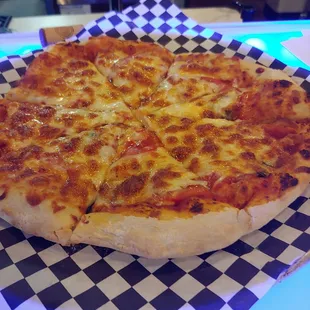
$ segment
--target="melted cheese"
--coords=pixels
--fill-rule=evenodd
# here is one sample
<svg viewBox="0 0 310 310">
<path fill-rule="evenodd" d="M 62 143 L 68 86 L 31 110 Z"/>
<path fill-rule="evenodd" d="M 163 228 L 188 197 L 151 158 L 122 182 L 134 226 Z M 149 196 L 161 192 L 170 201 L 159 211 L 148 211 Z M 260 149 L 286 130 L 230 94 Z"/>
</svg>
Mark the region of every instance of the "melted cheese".
<svg viewBox="0 0 310 310">
<path fill-rule="evenodd" d="M 103 125 L 116 123 L 129 124 L 139 129 L 140 123 L 136 121 L 128 107 L 123 103 L 117 103 L 109 105 L 103 112 L 94 112 L 83 109 L 68 109 L 37 104 L 12 102 L 3 99 L 0 103 L 0 112 L 2 120 L 0 124 L 0 130 L 13 139 L 21 142 L 25 145 L 36 141 L 37 144 L 43 144 L 50 140 L 63 136 L 71 135 Z"/>
<path fill-rule="evenodd" d="M 254 174 L 262 172 L 266 173 L 278 171 L 283 171 L 294 165 L 295 160 L 290 155 L 285 152 L 285 148 L 283 140 L 279 140 L 267 134 L 262 125 L 228 121 L 223 119 L 207 119 L 197 120 L 178 116 L 178 117 L 167 115 L 166 111 L 160 111 L 148 117 L 148 125 L 157 133 L 165 147 L 174 158 L 183 163 L 185 167 L 193 172 L 200 177 L 205 177 L 214 173 L 218 174 L 219 178 L 244 174 Z M 280 128 L 284 125 L 279 123 Z M 285 142 L 288 144 L 293 142 Z"/>
<path fill-rule="evenodd" d="M 107 173 L 106 180 L 104 184 L 105 190 L 102 190 L 94 206 L 94 210 L 102 210 L 102 207 L 113 205 L 117 206 L 132 205 L 146 202 L 158 205 L 167 201 L 160 202 L 170 192 L 181 190 L 190 186 L 205 185 L 206 182 L 195 180 L 196 175 L 184 169 L 183 165 L 171 157 L 164 148 L 159 148 L 154 151 L 142 153 L 132 156 L 126 156 L 121 158 L 113 164 L 112 164 Z"/>
<path fill-rule="evenodd" d="M 63 58 L 46 52 L 38 56 L 31 65 L 17 87 L 11 89 L 7 95 L 7 99 L 15 101 L 27 101 L 31 103 L 43 103 L 54 106 L 61 106 L 67 108 L 86 108 L 93 111 L 103 111 L 108 105 L 122 102 L 119 92 L 108 82 L 107 78 L 101 75 L 93 63 L 87 60 L 80 60 L 69 58 Z"/>
</svg>

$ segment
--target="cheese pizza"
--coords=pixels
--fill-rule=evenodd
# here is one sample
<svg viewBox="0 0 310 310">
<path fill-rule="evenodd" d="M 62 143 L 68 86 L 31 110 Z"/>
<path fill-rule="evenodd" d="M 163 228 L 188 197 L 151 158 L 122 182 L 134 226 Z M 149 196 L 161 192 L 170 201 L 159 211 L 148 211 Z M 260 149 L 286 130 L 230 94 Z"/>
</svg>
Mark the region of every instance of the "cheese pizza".
<svg viewBox="0 0 310 310">
<path fill-rule="evenodd" d="M 310 179 L 310 102 L 306 92 L 283 72 L 221 54 L 191 53 L 176 55 L 156 44 L 132 41 L 124 41 L 103 36 L 80 43 L 57 44 L 41 54 L 33 61 L 16 87 L 12 88 L 0 103 L 0 217 L 24 231 L 64 245 L 83 243 L 107 247 L 129 253 L 151 258 L 168 258 L 195 255 L 224 248 L 250 232 L 264 226 L 299 196 L 306 188 Z"/>
</svg>

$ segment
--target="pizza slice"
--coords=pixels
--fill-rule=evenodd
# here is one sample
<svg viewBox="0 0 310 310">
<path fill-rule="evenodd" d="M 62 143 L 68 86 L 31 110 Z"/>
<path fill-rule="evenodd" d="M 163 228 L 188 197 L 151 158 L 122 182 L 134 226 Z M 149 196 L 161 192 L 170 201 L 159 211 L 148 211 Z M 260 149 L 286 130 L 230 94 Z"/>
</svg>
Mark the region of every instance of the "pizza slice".
<svg viewBox="0 0 310 310">
<path fill-rule="evenodd" d="M 52 106 L 34 103 L 21 103 L 2 99 L 0 102 L 0 138 L 14 140 L 15 144 L 19 142 L 23 145 L 30 145 L 34 139 L 38 145 L 43 145 L 53 139 L 74 134 L 108 124 L 125 124 L 133 126 L 137 128 L 141 127 L 140 123 L 135 119 L 127 106 L 123 103 L 119 103 L 107 106 L 105 110 L 100 112 L 83 109 L 69 109 L 56 106 Z"/>
<path fill-rule="evenodd" d="M 30 65 L 25 74 L 19 82 L 18 86 L 10 90 L 6 96 L 7 99 L 14 101 L 37 103 L 42 103 L 54 106 L 61 106 L 65 108 L 86 108 L 92 111 L 102 111 L 108 106 L 121 103 L 122 100 L 118 91 L 97 69 L 90 59 L 81 59 L 59 55 L 48 52 L 44 52 L 37 57 Z M 71 44 L 64 47 L 70 50 L 75 45 Z"/>
<path fill-rule="evenodd" d="M 95 64 L 99 71 L 109 79 L 120 92 L 126 104 L 131 107 L 136 108 L 140 106 L 141 102 L 145 102 L 158 86 L 165 77 L 174 58 L 173 54 L 166 49 L 156 44 L 132 41 L 123 41 L 104 36 L 102 37 L 90 39 L 85 45 L 86 50 L 95 57 Z"/>
<path fill-rule="evenodd" d="M 207 181 L 213 198 L 218 201 L 229 203 L 239 209 L 245 209 L 279 199 L 286 193 L 290 199 L 294 199 L 295 190 L 302 192 L 309 181 L 309 165 L 302 156 L 307 153 L 308 145 L 301 132 L 305 129 L 303 125 L 290 120 L 279 120 L 275 122 L 261 124 L 238 121 L 234 122 L 220 119 L 204 119 L 197 121 L 189 118 L 173 116 L 157 112 L 150 116 L 148 120 L 150 129 L 154 130 L 166 148 L 172 156 L 183 164 L 185 168 L 196 174 L 199 179 Z M 279 208 L 270 208 L 270 212 L 275 216 L 287 204 L 278 204 Z M 252 226 L 257 228 L 266 218 L 262 217 L 260 222 Z"/>
<path fill-rule="evenodd" d="M 0 142 L 0 186 L 1 190 L 0 203 L 0 214 L 6 221 L 28 233 L 34 234 L 65 245 L 69 242 L 70 234 L 82 215 L 86 212 L 89 206 L 94 202 L 101 184 L 105 179 L 106 172 L 111 164 L 124 154 L 132 154 L 138 147 L 146 151 L 152 149 L 155 139 L 153 135 L 145 130 L 121 124 L 109 124 L 67 136 L 52 139 L 43 144 L 37 143 L 35 138 L 26 146 L 8 137 Z"/>
<path fill-rule="evenodd" d="M 158 144 L 152 143 L 154 150 L 148 150 L 138 147 L 125 154 L 108 169 L 105 181 L 100 187 L 99 194 L 89 213 L 84 215 L 74 231 L 71 239 L 72 243 L 85 243 L 103 246 L 150 258 L 187 256 L 226 246 L 232 243 L 249 230 L 250 217 L 243 211 L 239 210 L 227 203 L 218 202 L 212 199 L 206 181 L 197 179 L 195 174 L 185 169 L 182 164 L 170 156 L 168 152 Z"/>
<path fill-rule="evenodd" d="M 183 54 L 177 56 L 168 73 L 168 77 L 161 85 L 158 90 L 151 98 L 138 112 L 145 115 L 161 108 L 166 107 L 178 112 L 181 116 L 183 111 L 197 118 L 222 118 L 230 120 L 240 119 L 258 121 L 273 120 L 279 118 L 301 119 L 310 117 L 310 104 L 305 91 L 281 71 L 267 68 L 235 58 L 228 58 L 223 55 L 207 54 Z"/>
</svg>

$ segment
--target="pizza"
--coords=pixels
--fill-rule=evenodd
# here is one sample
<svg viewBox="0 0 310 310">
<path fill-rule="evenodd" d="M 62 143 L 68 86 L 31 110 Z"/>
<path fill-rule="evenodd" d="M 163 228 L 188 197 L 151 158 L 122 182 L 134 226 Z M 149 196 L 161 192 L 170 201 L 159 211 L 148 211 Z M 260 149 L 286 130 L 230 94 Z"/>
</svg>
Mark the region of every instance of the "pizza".
<svg viewBox="0 0 310 310">
<path fill-rule="evenodd" d="M 80 43 L 55 44 L 35 59 L 17 85 L 0 100 L 0 217 L 25 232 L 65 245 L 83 243 L 107 247 L 128 253 L 150 258 L 168 258 L 189 256 L 225 248 L 243 236 L 263 226 L 275 217 L 299 196 L 310 183 L 310 100 L 305 91 L 283 72 L 222 54 L 203 53 L 187 53 L 176 55 L 156 44 L 134 41 L 125 41 L 103 36 Z"/>
</svg>

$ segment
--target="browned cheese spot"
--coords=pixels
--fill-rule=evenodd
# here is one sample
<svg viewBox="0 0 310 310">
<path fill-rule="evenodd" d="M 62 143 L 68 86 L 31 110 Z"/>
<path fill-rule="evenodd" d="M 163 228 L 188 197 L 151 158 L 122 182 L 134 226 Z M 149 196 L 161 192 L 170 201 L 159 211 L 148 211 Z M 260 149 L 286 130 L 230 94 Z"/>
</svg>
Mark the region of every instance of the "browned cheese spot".
<svg viewBox="0 0 310 310">
<path fill-rule="evenodd" d="M 166 187 L 168 186 L 168 182 L 167 184 L 166 180 L 170 180 L 176 178 L 180 178 L 181 176 L 181 174 L 179 172 L 171 171 L 171 169 L 167 168 L 165 169 L 161 169 L 156 172 L 152 178 L 152 182 L 154 183 L 155 188 Z"/>
<path fill-rule="evenodd" d="M 46 139 L 55 138 L 59 136 L 61 131 L 59 128 L 52 127 L 48 125 L 43 125 L 40 129 L 40 137 Z"/>
<path fill-rule="evenodd" d="M 281 191 L 282 189 L 283 191 L 290 187 L 296 186 L 298 183 L 298 179 L 294 177 L 287 173 L 286 173 L 280 176 Z"/>
<path fill-rule="evenodd" d="M 99 151 L 102 146 L 102 142 L 101 141 L 97 141 L 89 145 L 87 145 L 84 149 L 84 154 L 89 156 L 98 154 Z"/>
<path fill-rule="evenodd" d="M 310 151 L 305 149 L 304 149 L 300 151 L 299 150 L 300 155 L 305 159 L 307 160 L 310 159 Z"/>
<path fill-rule="evenodd" d="M 201 150 L 201 153 L 210 153 L 215 154 L 219 151 L 219 147 L 212 141 L 207 139 L 203 141 L 204 144 Z"/>
<path fill-rule="evenodd" d="M 202 203 L 198 201 L 194 201 L 191 206 L 191 207 L 189 211 L 193 213 L 201 213 L 203 210 L 203 203 Z"/>
<path fill-rule="evenodd" d="M 191 153 L 191 148 L 183 146 L 179 146 L 172 149 L 171 152 L 172 156 L 179 161 L 184 161 Z"/>
<path fill-rule="evenodd" d="M 87 67 L 88 67 L 88 63 L 84 61 L 73 61 L 75 60 L 69 62 L 69 66 L 72 70 L 76 70 L 81 69 Z"/>
<path fill-rule="evenodd" d="M 132 159 L 130 163 L 130 165 L 131 169 L 135 170 L 139 170 L 141 167 L 137 159 Z"/>
<path fill-rule="evenodd" d="M 55 115 L 56 111 L 53 107 L 45 106 L 47 107 L 43 107 L 39 109 L 37 113 L 38 113 L 38 117 L 45 120 L 45 121 L 51 118 L 52 118 L 53 115 Z"/>
<path fill-rule="evenodd" d="M 134 195 L 140 192 L 144 187 L 146 183 L 147 179 L 149 175 L 148 173 L 142 173 L 140 174 L 131 176 L 116 187 L 115 192 L 117 196 L 129 197 Z"/>
<path fill-rule="evenodd" d="M 30 180 L 29 179 L 29 184 L 35 186 L 45 186 L 49 185 L 50 182 L 48 178 L 44 176 L 38 176 L 36 177 L 35 177 Z"/>
<path fill-rule="evenodd" d="M 197 128 L 195 128 L 198 135 L 201 137 L 205 136 L 208 132 L 212 131 L 215 127 L 214 125 L 210 124 L 205 124 L 203 125 L 199 125 L 195 127 Z"/>
<path fill-rule="evenodd" d="M 148 168 L 152 168 L 154 166 L 155 162 L 156 161 L 150 160 L 147 161 L 147 166 Z"/>
<path fill-rule="evenodd" d="M 196 139 L 194 135 L 188 134 L 184 136 L 183 139 L 184 144 L 189 146 L 193 146 L 195 143 Z"/>
<path fill-rule="evenodd" d="M 189 168 L 189 170 L 195 173 L 197 173 L 199 171 L 200 167 L 200 165 L 199 158 L 196 157 L 192 159 L 188 168 Z"/>
<path fill-rule="evenodd" d="M 72 138 L 69 142 L 65 143 L 61 146 L 63 151 L 68 152 L 73 152 L 77 150 L 79 145 L 81 142 L 81 138 L 75 137 L 77 138 Z"/>
<path fill-rule="evenodd" d="M 19 135 L 20 135 L 25 138 L 27 138 L 31 137 L 34 133 L 33 129 L 26 125 L 20 125 L 16 128 Z"/>
<path fill-rule="evenodd" d="M 241 158 L 247 160 L 255 160 L 255 158 L 256 158 L 254 153 L 250 152 L 244 152 L 240 154 Z"/>
<path fill-rule="evenodd" d="M 4 122 L 6 119 L 8 115 L 7 110 L 7 108 L 5 106 L 1 105 L 0 106 L 0 122 Z"/>
<path fill-rule="evenodd" d="M 91 105 L 91 102 L 87 100 L 79 99 L 77 100 L 71 104 L 71 107 L 74 108 L 85 108 Z"/>
<path fill-rule="evenodd" d="M 298 167 L 295 171 L 295 172 L 300 173 L 305 173 L 310 174 L 310 167 L 302 166 Z"/>
<path fill-rule="evenodd" d="M 98 162 L 96 160 L 92 159 L 93 160 L 89 160 L 87 164 L 88 168 L 88 169 L 91 174 L 98 171 L 100 167 Z"/>
<path fill-rule="evenodd" d="M 178 142 L 178 138 L 175 136 L 168 136 L 166 140 L 168 144 L 174 144 Z"/>
</svg>

